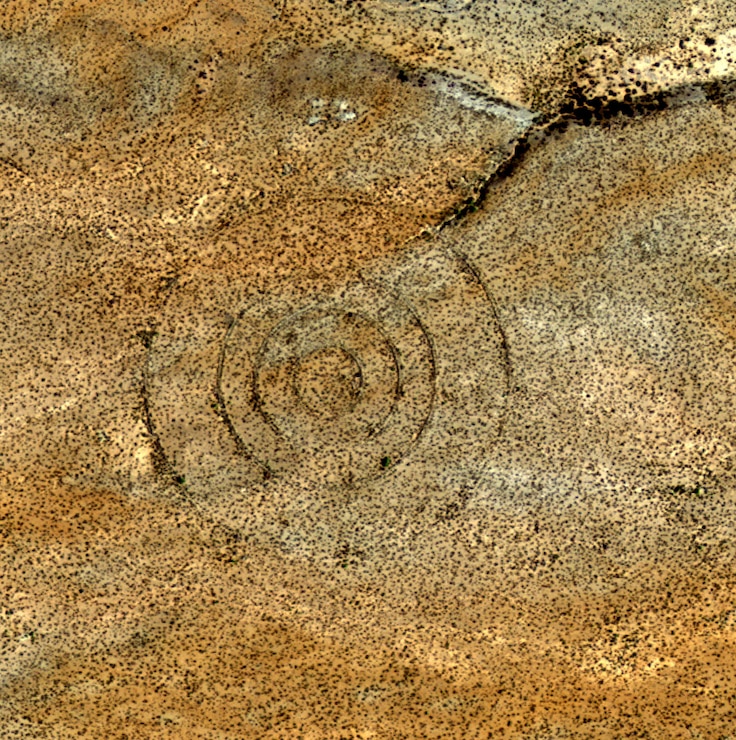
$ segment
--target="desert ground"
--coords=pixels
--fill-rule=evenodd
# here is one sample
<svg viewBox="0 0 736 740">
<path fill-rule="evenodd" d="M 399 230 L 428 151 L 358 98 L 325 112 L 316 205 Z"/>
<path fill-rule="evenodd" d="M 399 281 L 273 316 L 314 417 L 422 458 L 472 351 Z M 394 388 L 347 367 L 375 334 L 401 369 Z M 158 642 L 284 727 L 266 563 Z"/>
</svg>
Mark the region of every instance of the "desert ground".
<svg viewBox="0 0 736 740">
<path fill-rule="evenodd" d="M 4 0 L 0 12 L 0 738 L 380 740 L 438 738 L 728 740 L 736 735 L 736 5 L 722 0 L 703 3 L 485 0 Z"/>
</svg>

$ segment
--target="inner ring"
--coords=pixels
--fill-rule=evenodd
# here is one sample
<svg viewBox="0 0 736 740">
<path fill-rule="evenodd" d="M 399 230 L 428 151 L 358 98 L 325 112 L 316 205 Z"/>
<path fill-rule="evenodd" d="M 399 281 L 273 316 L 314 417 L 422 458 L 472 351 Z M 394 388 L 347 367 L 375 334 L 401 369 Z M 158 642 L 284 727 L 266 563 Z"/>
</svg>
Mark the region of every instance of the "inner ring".
<svg viewBox="0 0 736 740">
<path fill-rule="evenodd" d="M 323 439 L 333 435 L 343 436 L 347 430 L 343 422 L 355 433 L 372 437 L 380 433 L 395 413 L 403 388 L 403 370 L 399 361 L 398 352 L 391 338 L 377 321 L 357 311 L 314 306 L 288 316 L 271 330 L 260 346 L 255 359 L 252 377 L 254 408 L 279 436 L 296 439 L 304 432 L 298 429 L 299 424 L 306 422 L 313 428 L 311 434 Z M 324 394 L 325 380 L 337 386 L 333 397 Z"/>
<path fill-rule="evenodd" d="M 362 364 L 356 354 L 342 346 L 327 346 L 313 351 L 295 360 L 292 373 L 292 387 L 303 406 L 315 415 L 335 417 L 351 412 L 355 407 L 365 389 L 365 379 Z"/>
</svg>

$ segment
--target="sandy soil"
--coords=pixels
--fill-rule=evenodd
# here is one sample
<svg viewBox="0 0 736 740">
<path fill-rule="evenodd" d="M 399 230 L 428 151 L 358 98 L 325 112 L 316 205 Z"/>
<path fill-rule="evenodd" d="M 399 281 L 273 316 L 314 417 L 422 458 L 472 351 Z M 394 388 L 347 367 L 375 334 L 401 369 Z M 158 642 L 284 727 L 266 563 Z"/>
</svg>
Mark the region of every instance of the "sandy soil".
<svg viewBox="0 0 736 740">
<path fill-rule="evenodd" d="M 736 307 L 734 9 L 727 3 L 672 9 L 669 3 L 544 3 L 372 0 L 361 2 L 9 2 L 0 11 L 0 724 L 2 738 L 623 738 L 730 738 L 736 725 L 734 556 L 736 552 Z"/>
</svg>

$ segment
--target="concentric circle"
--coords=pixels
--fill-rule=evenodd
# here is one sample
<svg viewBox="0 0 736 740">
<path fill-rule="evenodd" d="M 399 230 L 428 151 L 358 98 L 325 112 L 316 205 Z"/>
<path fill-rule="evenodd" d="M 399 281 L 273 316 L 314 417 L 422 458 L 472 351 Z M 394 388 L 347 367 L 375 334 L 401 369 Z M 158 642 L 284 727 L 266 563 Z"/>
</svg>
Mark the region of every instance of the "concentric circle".
<svg viewBox="0 0 736 740">
<path fill-rule="evenodd" d="M 279 492 L 293 527 L 303 514 L 296 510 L 309 489 L 309 498 L 345 489 L 369 491 L 386 484 L 405 495 L 463 464 L 481 464 L 503 428 L 510 390 L 509 352 L 490 292 L 469 260 L 435 245 L 378 260 L 350 283 L 329 291 L 318 285 L 283 286 L 264 294 L 256 289 L 240 298 L 239 306 L 221 305 L 213 298 L 201 316 L 191 313 L 192 297 L 182 296 L 180 304 L 170 303 L 165 324 L 151 343 L 146 375 L 146 398 L 150 430 L 175 477 L 209 514 L 234 527 L 250 520 L 262 535 L 267 520 L 255 513 Z"/>
<path fill-rule="evenodd" d="M 257 358 L 256 395 L 258 400 L 271 399 L 259 407 L 271 425 L 275 415 L 282 417 L 282 426 L 291 427 L 293 422 L 303 418 L 305 408 L 319 425 L 329 422 L 334 425 L 351 418 L 371 434 L 378 429 L 391 411 L 399 389 L 399 367 L 396 357 L 396 348 L 374 323 L 362 315 L 354 312 L 311 310 L 290 318 L 274 330 L 263 345 Z M 291 387 L 280 389 L 278 384 L 284 381 Z"/>
<path fill-rule="evenodd" d="M 328 296 L 301 307 L 299 297 L 284 301 L 282 296 L 242 310 L 224 345 L 220 390 L 238 442 L 265 468 L 279 476 L 293 472 L 306 479 L 349 484 L 373 477 L 400 460 L 418 439 L 430 414 L 435 393 L 435 368 L 431 343 L 417 315 L 406 301 L 379 283 L 363 282 L 348 286 L 338 295 Z"/>
</svg>

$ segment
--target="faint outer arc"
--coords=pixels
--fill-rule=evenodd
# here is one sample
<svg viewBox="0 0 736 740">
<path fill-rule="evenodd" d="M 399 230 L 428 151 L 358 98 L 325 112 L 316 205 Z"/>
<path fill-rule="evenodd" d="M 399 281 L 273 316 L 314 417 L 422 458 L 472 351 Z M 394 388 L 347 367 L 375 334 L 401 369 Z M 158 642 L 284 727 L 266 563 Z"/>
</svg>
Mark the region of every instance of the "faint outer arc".
<svg viewBox="0 0 736 740">
<path fill-rule="evenodd" d="M 146 349 L 146 355 L 143 365 L 141 394 L 142 402 L 143 422 L 152 444 L 154 457 L 160 459 L 168 471 L 173 475 L 175 469 L 169 457 L 166 452 L 156 428 L 151 410 L 150 393 L 150 368 L 152 349 L 152 345 L 155 340 L 151 340 L 151 342 Z"/>
<path fill-rule="evenodd" d="M 478 269 L 471 261 L 467 255 L 457 250 L 449 249 L 450 253 L 459 261 L 474 278 L 481 287 L 490 305 L 493 318 L 501 339 L 501 346 L 506 382 L 506 402 L 497 434 L 498 438 L 502 435 L 508 418 L 508 407 L 511 393 L 512 381 L 512 366 L 507 335 L 500 320 L 498 307 L 494 297 Z"/>
</svg>

